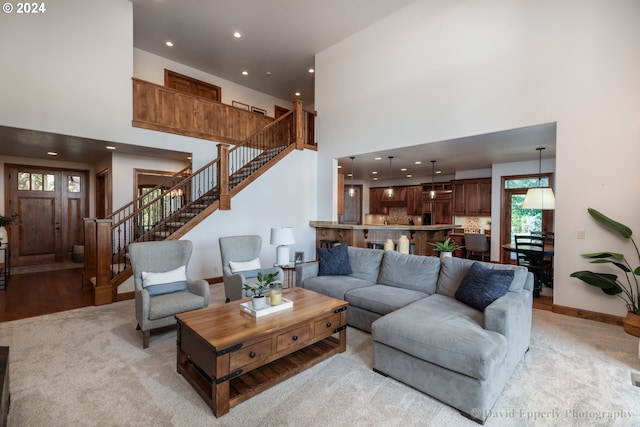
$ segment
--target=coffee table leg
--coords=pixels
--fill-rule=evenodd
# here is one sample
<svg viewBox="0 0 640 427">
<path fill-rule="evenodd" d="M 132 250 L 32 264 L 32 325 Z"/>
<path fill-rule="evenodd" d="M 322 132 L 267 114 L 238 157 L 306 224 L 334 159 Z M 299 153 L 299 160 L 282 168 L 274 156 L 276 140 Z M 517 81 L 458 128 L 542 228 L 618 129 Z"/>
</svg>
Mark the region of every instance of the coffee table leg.
<svg viewBox="0 0 640 427">
<path fill-rule="evenodd" d="M 230 409 L 229 394 L 229 380 L 218 383 L 214 378 L 212 385 L 212 410 L 217 418 L 228 413 Z M 230 356 L 228 353 L 216 357 L 215 361 L 216 365 L 216 371 L 221 379 L 222 378 L 229 373 Z"/>
</svg>

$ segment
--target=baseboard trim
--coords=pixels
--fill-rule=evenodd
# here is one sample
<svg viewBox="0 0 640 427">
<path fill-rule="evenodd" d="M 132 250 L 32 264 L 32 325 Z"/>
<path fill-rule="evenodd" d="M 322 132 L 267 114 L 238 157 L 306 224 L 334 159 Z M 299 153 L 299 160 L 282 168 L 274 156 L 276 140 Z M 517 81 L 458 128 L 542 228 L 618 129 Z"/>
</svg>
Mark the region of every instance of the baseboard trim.
<svg viewBox="0 0 640 427">
<path fill-rule="evenodd" d="M 569 307 L 553 304 L 552 307 L 552 312 L 565 315 L 611 324 L 623 326 L 623 317 L 591 311 L 577 308 Z"/>
</svg>

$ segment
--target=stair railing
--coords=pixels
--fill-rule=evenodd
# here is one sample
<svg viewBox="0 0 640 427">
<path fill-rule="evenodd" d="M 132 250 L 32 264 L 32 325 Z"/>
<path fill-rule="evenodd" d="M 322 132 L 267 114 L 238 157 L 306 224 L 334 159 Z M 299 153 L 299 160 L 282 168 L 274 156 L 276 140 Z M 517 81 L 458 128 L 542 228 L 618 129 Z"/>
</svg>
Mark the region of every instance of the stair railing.
<svg viewBox="0 0 640 427">
<path fill-rule="evenodd" d="M 231 189 L 235 193 L 245 186 L 248 178 L 292 144 L 301 149 L 304 144 L 305 130 L 301 121 L 302 113 L 301 102 L 294 102 L 294 109 L 271 123 L 245 141 L 229 149 L 228 145 L 222 143 L 218 144 L 218 157 L 192 174 L 185 176 L 190 168 L 186 168 L 116 211 L 105 220 L 85 219 L 85 235 L 94 235 L 96 239 L 84 239 L 96 242 L 92 248 L 85 248 L 85 259 L 94 260 L 85 264 L 83 286 L 94 285 L 95 305 L 111 303 L 117 299 L 117 286 L 129 277 L 130 263 L 128 256 L 128 245 L 133 242 L 170 239 L 175 232 L 208 208 L 230 209 Z M 88 284 L 92 277 L 95 283 Z"/>
</svg>

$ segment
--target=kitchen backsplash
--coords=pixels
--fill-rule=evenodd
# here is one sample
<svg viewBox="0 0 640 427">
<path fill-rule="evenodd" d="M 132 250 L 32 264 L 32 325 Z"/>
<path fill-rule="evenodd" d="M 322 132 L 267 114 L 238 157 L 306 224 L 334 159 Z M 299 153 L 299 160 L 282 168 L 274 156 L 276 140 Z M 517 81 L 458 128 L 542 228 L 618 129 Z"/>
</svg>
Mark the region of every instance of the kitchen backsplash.
<svg viewBox="0 0 640 427">
<path fill-rule="evenodd" d="M 406 207 L 389 207 L 389 215 L 369 214 L 365 214 L 365 225 L 384 225 L 386 220 L 388 224 L 393 224 L 410 225 L 410 218 L 414 221 L 414 225 L 422 225 L 422 219 L 420 215 L 408 215 L 407 212 Z"/>
</svg>

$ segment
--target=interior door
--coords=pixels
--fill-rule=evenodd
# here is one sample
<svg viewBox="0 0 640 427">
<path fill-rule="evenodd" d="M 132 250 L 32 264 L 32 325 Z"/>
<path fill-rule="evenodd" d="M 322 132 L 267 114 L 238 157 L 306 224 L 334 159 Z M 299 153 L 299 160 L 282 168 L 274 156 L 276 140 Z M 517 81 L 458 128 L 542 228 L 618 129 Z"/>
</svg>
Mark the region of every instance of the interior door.
<svg viewBox="0 0 640 427">
<path fill-rule="evenodd" d="M 18 213 L 18 222 L 10 229 L 11 265 L 29 265 L 47 263 L 62 262 L 70 259 L 74 244 L 84 244 L 83 218 L 88 216 L 87 193 L 88 171 L 66 170 L 17 165 L 7 165 L 8 203 L 10 214 Z"/>
</svg>

